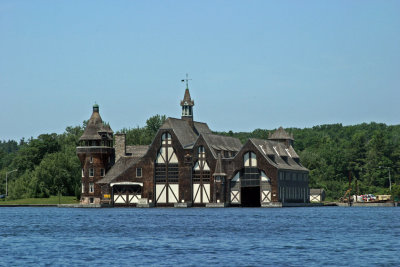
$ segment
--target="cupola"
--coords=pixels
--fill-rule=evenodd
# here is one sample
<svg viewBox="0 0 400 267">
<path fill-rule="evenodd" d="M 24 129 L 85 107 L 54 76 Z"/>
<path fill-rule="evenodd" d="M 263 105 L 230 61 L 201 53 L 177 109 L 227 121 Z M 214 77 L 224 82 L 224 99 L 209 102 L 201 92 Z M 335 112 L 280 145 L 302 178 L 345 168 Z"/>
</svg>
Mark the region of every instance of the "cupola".
<svg viewBox="0 0 400 267">
<path fill-rule="evenodd" d="M 193 121 L 193 110 L 194 102 L 191 98 L 188 86 L 188 75 L 186 75 L 186 79 L 183 79 L 182 82 L 185 81 L 186 81 L 186 87 L 184 97 L 180 104 L 182 108 L 182 119 L 186 119 L 192 121 Z"/>
<path fill-rule="evenodd" d="M 290 134 L 283 129 L 283 127 L 281 127 L 273 133 L 269 133 L 269 135 L 268 140 L 272 140 L 277 141 L 284 144 L 287 147 L 293 146 L 294 144 L 294 140 L 293 135 L 291 132 Z"/>
</svg>

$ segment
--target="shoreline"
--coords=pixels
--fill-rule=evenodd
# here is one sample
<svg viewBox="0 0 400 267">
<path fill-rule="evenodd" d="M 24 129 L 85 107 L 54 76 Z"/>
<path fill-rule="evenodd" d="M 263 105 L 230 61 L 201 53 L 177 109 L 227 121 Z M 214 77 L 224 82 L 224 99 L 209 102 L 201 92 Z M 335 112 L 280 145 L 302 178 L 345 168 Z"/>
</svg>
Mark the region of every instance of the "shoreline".
<svg viewBox="0 0 400 267">
<path fill-rule="evenodd" d="M 399 202 L 372 203 L 354 203 L 353 202 L 351 206 L 347 203 L 335 202 L 331 202 L 327 203 L 284 203 L 280 205 L 262 206 L 259 208 L 287 208 L 306 207 L 398 207 Z M 84 204 L 86 205 L 78 204 L 0 204 L 0 208 L 5 207 L 47 207 L 70 208 L 114 208 L 113 206 L 101 204 Z M 138 207 L 132 206 L 130 207 L 122 207 L 125 208 L 164 208 L 162 207 L 156 207 L 152 206 L 144 207 Z M 229 208 L 229 206 L 224 205 L 220 205 L 219 208 Z M 203 208 L 216 208 L 212 206 L 206 206 Z M 183 208 L 181 207 L 170 207 L 173 208 Z M 117 206 L 116 208 L 122 208 Z M 189 206 L 185 208 L 191 208 Z"/>
</svg>

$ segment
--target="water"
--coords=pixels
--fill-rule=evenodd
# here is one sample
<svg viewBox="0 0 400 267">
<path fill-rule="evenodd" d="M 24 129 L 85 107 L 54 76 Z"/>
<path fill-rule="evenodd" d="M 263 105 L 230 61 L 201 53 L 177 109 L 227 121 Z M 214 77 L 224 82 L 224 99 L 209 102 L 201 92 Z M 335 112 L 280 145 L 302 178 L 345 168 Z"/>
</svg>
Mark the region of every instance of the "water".
<svg viewBox="0 0 400 267">
<path fill-rule="evenodd" d="M 185 209 L 129 209 L 123 208 L 103 209 L 24 208 L 0 208 L 0 266 L 157 266 L 161 265 L 174 266 L 208 266 L 212 265 L 227 266 L 355 266 L 400 266 L 400 208 L 344 208 L 340 207 L 267 209 L 257 208 L 236 208 L 214 209 L 197 208 Z"/>
</svg>

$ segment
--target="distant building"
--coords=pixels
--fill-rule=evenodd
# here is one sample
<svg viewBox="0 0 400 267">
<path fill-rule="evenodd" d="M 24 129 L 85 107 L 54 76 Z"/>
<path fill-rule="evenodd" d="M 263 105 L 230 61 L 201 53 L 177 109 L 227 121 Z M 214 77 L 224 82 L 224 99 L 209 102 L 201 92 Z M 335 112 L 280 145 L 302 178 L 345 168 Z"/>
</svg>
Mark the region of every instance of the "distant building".
<svg viewBox="0 0 400 267">
<path fill-rule="evenodd" d="M 325 190 L 323 189 L 310 189 L 310 202 L 321 202 L 325 200 L 325 195 L 326 197 Z"/>
<path fill-rule="evenodd" d="M 193 101 L 187 87 L 182 102 L 181 100 L 182 115 L 180 119 L 168 118 L 158 131 L 150 146 L 127 146 L 124 134 L 115 134 L 115 145 L 113 145 L 113 131 L 102 123 L 97 104 L 93 108 L 93 113 L 81 138 L 77 153 L 82 163 L 82 192 L 81 203 L 107 203 L 112 205 L 135 206 L 139 203 L 150 203 L 156 206 L 170 206 L 186 204 L 188 206 L 204 206 L 209 203 L 223 203 L 227 205 L 256 206 L 290 202 L 297 203 L 309 202 L 308 169 L 302 166 L 298 155 L 293 148 L 294 138 L 282 128 L 270 135 L 268 140 L 250 138 L 244 145 L 236 138 L 213 134 L 206 123 L 193 121 Z"/>
</svg>

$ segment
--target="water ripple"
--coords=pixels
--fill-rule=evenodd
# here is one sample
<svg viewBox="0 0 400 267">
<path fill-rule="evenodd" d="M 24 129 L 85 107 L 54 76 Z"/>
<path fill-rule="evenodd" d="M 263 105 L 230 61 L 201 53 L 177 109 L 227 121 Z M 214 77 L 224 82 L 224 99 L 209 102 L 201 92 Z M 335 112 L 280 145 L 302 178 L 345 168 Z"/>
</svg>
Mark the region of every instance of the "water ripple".
<svg viewBox="0 0 400 267">
<path fill-rule="evenodd" d="M 400 242 L 400 208 L 356 208 L 343 208 L 249 209 L 243 208 L 213 209 L 196 208 L 188 209 L 85 209 L 31 208 L 0 208 L 0 266 L 83 266 L 91 265 L 194 266 L 320 266 L 322 263 L 327 266 L 360 265 L 400 266 Z"/>
</svg>

